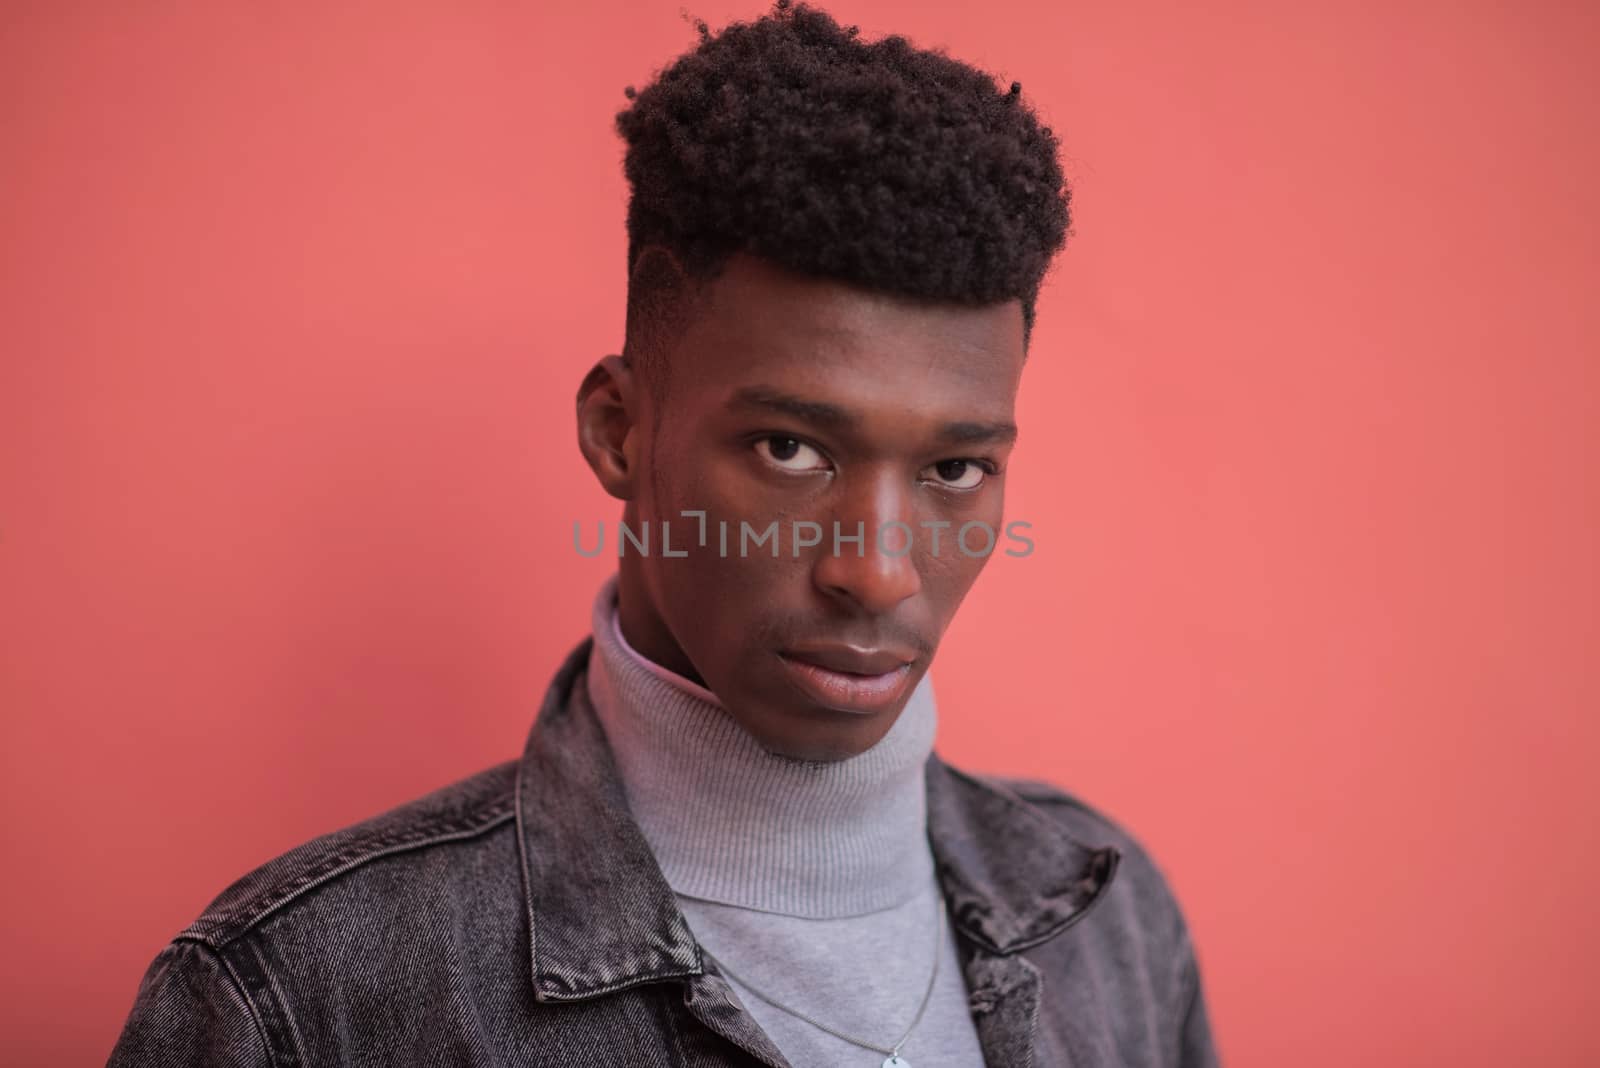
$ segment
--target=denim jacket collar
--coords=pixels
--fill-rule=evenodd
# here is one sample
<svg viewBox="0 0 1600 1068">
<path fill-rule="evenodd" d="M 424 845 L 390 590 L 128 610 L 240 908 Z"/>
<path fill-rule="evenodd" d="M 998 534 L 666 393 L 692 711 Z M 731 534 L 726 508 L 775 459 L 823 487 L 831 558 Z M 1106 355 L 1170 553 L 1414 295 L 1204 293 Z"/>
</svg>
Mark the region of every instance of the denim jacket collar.
<svg viewBox="0 0 1600 1068">
<path fill-rule="evenodd" d="M 551 684 L 530 734 L 516 777 L 516 814 L 534 993 L 540 1002 L 574 1001 L 646 982 L 705 974 L 701 952 L 644 837 L 628 810 L 621 780 L 582 681 L 593 637 L 587 637 L 564 661 Z M 991 954 L 1006 955 L 1038 944 L 1058 934 L 1105 892 L 1118 865 L 1115 848 L 1086 846 L 1003 787 L 950 767 L 934 752 L 927 760 L 928 833 L 953 925 L 962 936 Z"/>
</svg>

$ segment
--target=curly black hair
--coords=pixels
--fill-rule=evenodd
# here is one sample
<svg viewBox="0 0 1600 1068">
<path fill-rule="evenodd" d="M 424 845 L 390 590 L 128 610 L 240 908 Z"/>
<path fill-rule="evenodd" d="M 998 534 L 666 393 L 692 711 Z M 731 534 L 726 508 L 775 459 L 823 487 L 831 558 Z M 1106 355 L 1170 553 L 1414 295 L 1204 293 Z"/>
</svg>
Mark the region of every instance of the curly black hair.
<svg viewBox="0 0 1600 1068">
<path fill-rule="evenodd" d="M 699 45 L 668 66 L 647 89 L 625 89 L 633 104 L 616 115 L 616 127 L 627 145 L 624 170 L 632 190 L 628 212 L 629 334 L 640 328 L 662 272 L 634 269 L 642 250 L 663 245 L 696 281 L 713 279 L 732 253 L 745 252 L 794 271 L 911 297 L 979 305 L 1021 298 L 1027 339 L 1042 278 L 1068 233 L 1070 193 L 1058 161 L 1056 136 L 1022 101 L 1020 83 L 1001 92 L 991 75 L 934 50 L 916 49 L 899 34 L 871 42 L 805 3 L 778 0 L 769 14 L 713 32 L 698 20 Z"/>
</svg>

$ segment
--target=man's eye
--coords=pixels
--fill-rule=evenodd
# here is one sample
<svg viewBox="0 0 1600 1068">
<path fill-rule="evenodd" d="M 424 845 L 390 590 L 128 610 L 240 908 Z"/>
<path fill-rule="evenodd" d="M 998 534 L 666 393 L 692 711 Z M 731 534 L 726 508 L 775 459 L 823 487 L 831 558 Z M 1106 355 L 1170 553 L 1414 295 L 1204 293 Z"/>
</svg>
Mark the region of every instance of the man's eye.
<svg viewBox="0 0 1600 1068">
<path fill-rule="evenodd" d="M 934 472 L 934 478 L 942 484 L 952 489 L 975 489 L 983 483 L 987 473 L 979 461 L 967 459 L 953 459 L 937 462 L 927 470 Z"/>
<path fill-rule="evenodd" d="M 827 463 L 815 448 L 794 438 L 780 435 L 773 435 L 758 440 L 755 444 L 756 450 L 770 462 L 785 470 L 796 472 L 826 469 Z"/>
</svg>

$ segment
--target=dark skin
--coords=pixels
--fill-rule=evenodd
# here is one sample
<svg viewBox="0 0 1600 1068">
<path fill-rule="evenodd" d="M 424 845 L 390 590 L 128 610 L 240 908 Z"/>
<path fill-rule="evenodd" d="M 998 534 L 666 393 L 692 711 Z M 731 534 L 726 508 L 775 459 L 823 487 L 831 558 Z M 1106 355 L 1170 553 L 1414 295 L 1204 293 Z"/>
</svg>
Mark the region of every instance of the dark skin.
<svg viewBox="0 0 1600 1068">
<path fill-rule="evenodd" d="M 709 689 L 769 752 L 804 761 L 834 761 L 863 753 L 888 732 L 933 659 L 941 637 L 989 557 L 958 552 L 954 537 L 961 524 L 978 519 L 1001 532 L 1005 468 L 1014 440 L 1014 405 L 1025 355 L 1021 301 L 979 306 L 914 301 L 795 274 L 741 253 L 713 280 L 693 290 L 692 311 L 660 341 L 665 395 L 620 356 L 605 357 L 588 372 L 578 395 L 579 447 L 607 493 L 625 502 L 623 521 L 636 531 L 649 522 L 650 556 L 629 549 L 619 560 L 619 625 L 628 643 L 645 657 Z M 778 651 L 810 640 L 914 651 L 904 697 L 877 712 L 841 711 L 810 698 L 787 681 Z M 740 520 L 757 532 L 779 521 L 778 557 L 767 544 L 739 550 Z M 822 541 L 796 556 L 791 521 L 818 522 Z M 865 524 L 864 548 L 847 541 L 833 552 L 834 521 L 847 536 Z M 877 528 L 894 519 L 915 531 L 908 553 L 904 530 L 889 530 L 881 552 Z M 688 556 L 664 558 L 659 540 L 663 520 L 670 523 L 672 548 Z M 699 522 L 683 510 L 706 511 L 706 546 L 698 546 Z M 935 553 L 932 530 L 920 524 L 948 520 Z M 728 522 L 728 552 L 719 554 L 718 520 Z"/>
</svg>

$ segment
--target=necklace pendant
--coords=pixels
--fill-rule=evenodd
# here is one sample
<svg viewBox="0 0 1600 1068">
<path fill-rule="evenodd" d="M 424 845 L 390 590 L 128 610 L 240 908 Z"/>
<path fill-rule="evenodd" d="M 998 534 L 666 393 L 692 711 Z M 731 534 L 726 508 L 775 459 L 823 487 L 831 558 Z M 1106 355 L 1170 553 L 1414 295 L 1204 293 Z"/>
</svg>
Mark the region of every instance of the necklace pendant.
<svg viewBox="0 0 1600 1068">
<path fill-rule="evenodd" d="M 896 1054 L 891 1054 L 883 1063 L 881 1068 L 911 1068 L 910 1063 Z"/>
</svg>

